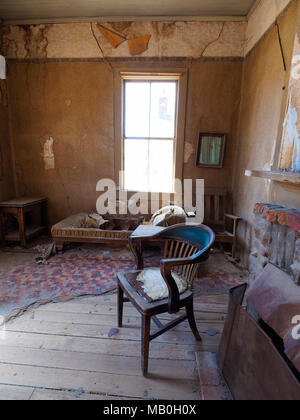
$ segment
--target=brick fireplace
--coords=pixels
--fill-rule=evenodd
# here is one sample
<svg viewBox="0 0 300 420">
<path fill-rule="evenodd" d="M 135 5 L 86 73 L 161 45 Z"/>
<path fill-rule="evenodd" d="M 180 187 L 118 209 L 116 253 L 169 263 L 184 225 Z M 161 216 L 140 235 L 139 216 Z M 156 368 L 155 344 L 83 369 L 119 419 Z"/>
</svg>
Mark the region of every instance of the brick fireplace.
<svg viewBox="0 0 300 420">
<path fill-rule="evenodd" d="M 250 281 L 253 281 L 262 271 L 269 261 L 289 273 L 296 284 L 300 284 L 300 210 L 287 208 L 279 205 L 262 203 L 257 203 L 254 207 L 253 236 L 252 247 L 249 259 Z"/>
</svg>

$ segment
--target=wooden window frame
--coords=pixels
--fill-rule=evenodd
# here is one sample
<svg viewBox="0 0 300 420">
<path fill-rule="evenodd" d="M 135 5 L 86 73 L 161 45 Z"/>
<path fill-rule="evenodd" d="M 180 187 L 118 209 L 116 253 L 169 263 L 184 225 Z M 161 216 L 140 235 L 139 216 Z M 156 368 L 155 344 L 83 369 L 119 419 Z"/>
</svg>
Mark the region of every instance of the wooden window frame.
<svg viewBox="0 0 300 420">
<path fill-rule="evenodd" d="M 114 66 L 114 158 L 114 180 L 120 189 L 124 189 L 124 184 L 123 180 L 119 180 L 119 171 L 123 171 L 123 158 L 124 154 L 123 145 L 123 128 L 124 120 L 123 113 L 124 95 L 123 82 L 128 75 L 132 78 L 143 78 L 148 80 L 152 77 L 156 79 L 168 78 L 169 80 L 174 76 L 178 82 L 177 109 L 176 116 L 177 120 L 177 124 L 174 157 L 174 180 L 178 179 L 182 180 L 183 176 L 183 172 L 185 129 L 186 108 L 187 98 L 187 86 L 188 70 L 186 66 L 179 67 L 174 63 L 148 63 L 141 64 L 131 63 Z M 171 195 L 175 191 L 170 191 Z M 137 191 L 129 191 L 134 193 Z"/>
</svg>

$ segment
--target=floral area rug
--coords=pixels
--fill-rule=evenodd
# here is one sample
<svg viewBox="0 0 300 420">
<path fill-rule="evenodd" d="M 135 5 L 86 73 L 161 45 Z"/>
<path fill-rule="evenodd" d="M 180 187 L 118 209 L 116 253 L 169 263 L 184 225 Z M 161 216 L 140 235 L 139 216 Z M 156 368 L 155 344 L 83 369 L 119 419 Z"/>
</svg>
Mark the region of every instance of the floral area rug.
<svg viewBox="0 0 300 420">
<path fill-rule="evenodd" d="M 29 306 L 35 303 L 39 304 L 54 301 L 62 301 L 85 295 L 99 295 L 116 289 L 116 272 L 135 269 L 135 261 L 128 249 L 112 249 L 100 247 L 86 250 L 80 248 L 68 250 L 63 254 L 56 255 L 49 259 L 47 265 L 39 265 L 35 263 L 34 259 L 2 269 L 0 264 L 0 323 L 22 312 Z M 239 274 L 229 272 L 223 269 L 215 269 L 214 272 L 203 273 L 203 277 L 196 279 L 194 283 L 195 294 L 208 291 L 221 292 L 226 291 L 242 282 Z M 145 259 L 145 267 L 159 266 L 159 255 L 149 254 Z"/>
<path fill-rule="evenodd" d="M 202 276 L 195 279 L 194 284 L 194 290 L 195 294 L 200 294 L 204 292 L 209 292 L 224 293 L 228 292 L 231 288 L 243 283 L 247 283 L 248 279 L 243 275 L 241 273 L 228 271 L 224 269 L 215 269 L 214 271 L 208 274 L 207 273 Z"/>
</svg>

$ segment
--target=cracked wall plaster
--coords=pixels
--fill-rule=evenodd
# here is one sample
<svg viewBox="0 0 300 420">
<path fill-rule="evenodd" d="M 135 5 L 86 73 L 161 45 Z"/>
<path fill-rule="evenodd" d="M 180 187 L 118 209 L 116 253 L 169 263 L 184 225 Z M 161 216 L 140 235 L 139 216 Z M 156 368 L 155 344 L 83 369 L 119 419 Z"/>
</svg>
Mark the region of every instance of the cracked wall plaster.
<svg viewBox="0 0 300 420">
<path fill-rule="evenodd" d="M 129 40 L 147 35 L 152 35 L 148 47 L 149 48 L 141 55 L 147 57 L 189 57 L 198 58 L 202 56 L 209 57 L 244 57 L 246 22 L 181 22 L 125 22 L 103 23 L 104 26 L 118 32 Z M 8 26 L 5 31 L 4 38 L 5 57 L 22 59 L 31 58 L 94 58 L 102 55 L 92 35 L 89 23 L 73 23 L 70 24 L 34 25 Z M 130 57 L 127 41 L 114 48 L 97 29 L 96 36 L 106 57 Z"/>
<path fill-rule="evenodd" d="M 202 22 L 191 21 L 163 22 L 102 22 L 101 25 L 118 33 L 128 40 L 151 34 L 151 39 L 148 50 L 142 54 L 146 57 L 188 57 L 199 58 L 203 52 L 205 57 L 243 57 L 247 55 L 289 4 L 292 0 L 266 0 L 260 2 L 250 17 L 248 22 Z M 4 38 L 4 45 L 6 56 L 10 58 L 92 58 L 101 56 L 99 49 L 91 34 L 90 23 L 71 23 L 67 24 L 15 25 L 6 27 Z M 106 57 L 126 57 L 130 56 L 127 42 L 124 42 L 116 48 L 112 47 L 101 33 L 96 30 L 96 35 Z"/>
</svg>

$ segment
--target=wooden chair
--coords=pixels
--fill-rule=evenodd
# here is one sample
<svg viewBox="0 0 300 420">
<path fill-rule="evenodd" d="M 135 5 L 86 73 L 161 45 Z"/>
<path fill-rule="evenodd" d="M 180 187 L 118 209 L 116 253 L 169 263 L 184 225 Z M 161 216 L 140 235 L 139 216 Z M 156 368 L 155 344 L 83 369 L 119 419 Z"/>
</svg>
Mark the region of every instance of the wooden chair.
<svg viewBox="0 0 300 420">
<path fill-rule="evenodd" d="M 129 244 L 137 263 L 137 270 L 117 274 L 118 280 L 118 326 L 122 328 L 123 302 L 131 302 L 140 313 L 142 317 L 141 352 L 141 362 L 142 372 L 145 377 L 148 371 L 149 342 L 187 319 L 197 341 L 201 340 L 194 317 L 192 283 L 199 264 L 209 257 L 210 249 L 214 241 L 214 233 L 209 227 L 202 225 L 196 226 L 181 224 L 163 228 L 148 226 L 141 226 L 129 237 Z M 142 241 L 151 238 L 165 241 L 163 258 L 160 262 L 161 281 L 167 285 L 168 297 L 154 301 L 143 291 L 143 283 L 137 280 L 137 276 L 143 269 Z M 177 313 L 184 306 L 187 313 L 164 325 L 160 322 L 156 315 L 167 312 L 171 314 Z M 187 289 L 180 294 L 174 278 L 176 272 L 186 283 Z M 158 331 L 152 334 L 150 332 L 151 318 L 158 327 Z"/>
<path fill-rule="evenodd" d="M 222 188 L 206 188 L 205 190 L 204 207 L 204 224 L 207 225 L 213 229 L 215 233 L 215 242 L 222 243 L 230 243 L 232 247 L 232 256 L 235 257 L 237 237 L 237 229 L 238 223 L 241 218 L 228 213 L 228 193 L 226 189 Z M 227 223 L 230 219 L 232 222 L 232 231 L 227 230 Z"/>
</svg>

